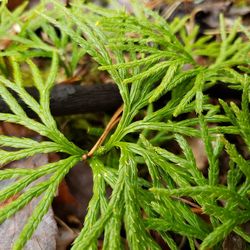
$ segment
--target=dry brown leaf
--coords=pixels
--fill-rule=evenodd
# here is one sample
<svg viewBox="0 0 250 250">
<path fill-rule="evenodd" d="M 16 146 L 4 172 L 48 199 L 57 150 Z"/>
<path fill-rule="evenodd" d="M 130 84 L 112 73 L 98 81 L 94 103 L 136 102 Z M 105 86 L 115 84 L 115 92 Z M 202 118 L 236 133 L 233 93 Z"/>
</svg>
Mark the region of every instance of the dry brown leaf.
<svg viewBox="0 0 250 250">
<path fill-rule="evenodd" d="M 20 125 L 7 122 L 3 122 L 0 127 L 0 134 L 9 135 L 7 136 L 23 137 L 27 137 L 35 139 L 35 138 L 40 137 L 37 133 L 33 131 L 28 129 L 23 126 Z"/>
</svg>

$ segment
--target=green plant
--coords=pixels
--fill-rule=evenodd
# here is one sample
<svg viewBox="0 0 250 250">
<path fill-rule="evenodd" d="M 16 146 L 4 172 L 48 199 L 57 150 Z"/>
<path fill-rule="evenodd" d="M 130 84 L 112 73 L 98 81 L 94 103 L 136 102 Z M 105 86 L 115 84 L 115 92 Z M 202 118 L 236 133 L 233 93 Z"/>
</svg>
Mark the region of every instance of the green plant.
<svg viewBox="0 0 250 250">
<path fill-rule="evenodd" d="M 74 0 L 70 8 L 65 8 L 55 0 L 53 10 L 42 13 L 44 1 L 41 5 L 31 11 L 33 17 L 24 22 L 22 18 L 16 19 L 23 28 L 21 33 L 13 36 L 14 43 L 0 54 L 2 62 L 0 81 L 0 95 L 10 107 L 12 114 L 0 113 L 0 120 L 20 124 L 39 133 L 51 141 L 37 142 L 31 139 L 0 136 L 0 145 L 21 149 L 17 151 L 0 151 L 0 164 L 4 164 L 39 153 L 64 152 L 70 156 L 58 162 L 46 165 L 34 170 L 22 169 L 5 169 L 0 172 L 0 180 L 19 177 L 16 182 L 0 191 L 0 200 L 4 201 L 22 190 L 35 180 L 49 174 L 49 179 L 29 188 L 14 201 L 0 209 L 0 221 L 2 222 L 23 207 L 35 197 L 43 196 L 12 249 L 22 249 L 46 213 L 52 201 L 59 183 L 73 166 L 83 158 L 88 160 L 93 172 L 94 185 L 93 194 L 83 228 L 71 249 L 97 249 L 97 238 L 104 234 L 103 249 L 121 249 L 125 247 L 121 235 L 121 229 L 125 229 L 127 242 L 131 249 L 161 249 L 149 232 L 157 232 L 172 250 L 178 248 L 170 233 L 171 232 L 187 237 L 191 249 L 195 249 L 195 240 L 202 241 L 200 249 L 205 249 L 220 245 L 224 238 L 232 231 L 241 236 L 245 241 L 250 242 L 250 237 L 240 225 L 250 220 L 250 207 L 249 194 L 250 178 L 249 163 L 226 138 L 227 134 L 238 135 L 250 150 L 249 72 L 250 35 L 240 22 L 236 22 L 230 33 L 226 34 L 223 16 L 221 16 L 221 39 L 217 41 L 210 36 L 197 37 L 198 31 L 197 26 L 189 34 L 185 28 L 187 18 L 174 20 L 170 25 L 158 14 L 148 9 L 139 7 L 137 1 L 133 2 L 134 16 L 122 10 L 106 10 L 91 4 L 85 5 Z M 49 93 L 56 79 L 59 66 L 64 67 L 66 74 L 71 75 L 80 57 L 75 56 L 79 48 L 81 56 L 86 52 L 100 65 L 99 70 L 107 70 L 119 88 L 124 103 L 121 117 L 115 130 L 102 146 L 98 148 L 90 155 L 66 139 L 58 129 L 49 109 Z M 240 108 L 233 102 L 229 104 L 222 100 L 217 104 L 211 104 L 205 91 L 219 83 L 224 82 L 228 87 L 242 91 L 242 100 Z M 198 170 L 192 150 L 187 141 L 187 137 L 200 138 L 204 143 L 209 165 L 207 178 Z M 19 66 L 24 62 L 28 63 L 34 84 L 40 94 L 40 102 L 35 101 L 25 90 Z M 230 169 L 227 174 L 227 182 L 224 186 L 219 183 L 219 158 L 224 150 L 229 154 Z M 51 68 L 46 81 L 41 75 L 38 68 L 31 59 L 37 56 L 44 56 L 52 58 Z M 10 92 L 9 88 L 17 93 L 22 99 L 38 116 L 39 120 L 29 118 Z M 211 223 L 207 223 L 182 200 L 182 196 L 191 198 L 195 203 L 209 218 Z M 35 34 L 39 22 L 54 44 L 49 46 Z M 74 62 L 71 66 L 63 63 L 66 43 L 72 43 L 71 57 Z M 164 145 L 173 140 L 177 142 L 182 151 L 180 155 L 170 152 Z M 172 96 L 159 109 L 155 104 L 167 92 Z M 1 19 L 8 13 L 11 26 L 16 12 L 12 14 L 2 5 Z M 14 74 L 10 75 L 2 57 L 9 56 Z M 142 164 L 151 177 L 147 179 L 139 176 L 138 169 Z M 195 61 L 198 56 L 207 56 L 208 65 L 202 66 Z M 112 196 L 107 198 L 106 186 L 112 187 Z M 174 119 L 192 112 L 193 118 Z M 236 34 L 239 30 L 245 34 L 245 40 Z M 55 28 L 60 30 L 61 35 L 57 35 Z M 217 202 L 223 200 L 223 206 Z M 119 113 L 113 123 L 117 122 Z"/>
</svg>

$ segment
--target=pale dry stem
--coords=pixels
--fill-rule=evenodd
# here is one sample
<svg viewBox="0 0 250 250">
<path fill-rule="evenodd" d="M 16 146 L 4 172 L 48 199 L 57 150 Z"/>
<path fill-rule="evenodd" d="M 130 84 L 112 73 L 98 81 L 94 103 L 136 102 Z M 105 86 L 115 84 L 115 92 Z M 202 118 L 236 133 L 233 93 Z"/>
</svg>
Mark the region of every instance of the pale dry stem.
<svg viewBox="0 0 250 250">
<path fill-rule="evenodd" d="M 82 158 L 84 160 L 85 160 L 90 157 L 92 157 L 94 153 L 100 146 L 106 138 L 109 133 L 112 129 L 120 120 L 121 119 L 120 114 L 121 114 L 123 110 L 123 106 L 124 105 L 120 106 L 114 114 L 109 122 L 106 127 L 103 133 L 100 137 L 95 144 L 88 153 L 83 155 Z"/>
</svg>

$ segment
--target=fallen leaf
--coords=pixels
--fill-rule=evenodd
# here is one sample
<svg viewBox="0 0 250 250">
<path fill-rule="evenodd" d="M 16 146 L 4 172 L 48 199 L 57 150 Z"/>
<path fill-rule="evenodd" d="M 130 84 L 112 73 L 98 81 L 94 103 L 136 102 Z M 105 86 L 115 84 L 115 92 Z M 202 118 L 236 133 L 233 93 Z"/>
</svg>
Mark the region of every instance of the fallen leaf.
<svg viewBox="0 0 250 250">
<path fill-rule="evenodd" d="M 72 230 L 68 225 L 59 218 L 57 217 L 55 217 L 57 221 L 58 225 L 58 226 L 57 245 L 56 250 L 67 250 L 68 248 L 77 236 L 78 236 L 79 232 L 79 231 Z"/>
<path fill-rule="evenodd" d="M 0 226 L 0 235 L 5 237 L 0 237 L 0 250 L 10 250 L 15 242 L 31 214 L 39 202 L 41 198 L 35 198 L 30 203 L 20 210 L 14 215 L 3 222 Z M 50 208 L 48 212 L 44 217 L 32 236 L 23 249 L 26 250 L 52 250 L 56 249 L 56 238 L 58 231 L 57 226 L 52 209 Z M 28 158 L 11 163 L 8 166 L 8 168 L 28 168 L 32 169 L 42 165 L 47 164 L 49 159 L 47 154 L 39 154 Z M 13 179 L 9 180 L 5 180 L 0 182 L 0 189 L 2 189 L 8 185 L 9 185 L 15 181 Z M 46 178 L 41 178 L 35 183 L 38 183 Z M 14 196 L 7 200 L 11 202 L 11 198 L 13 199 L 17 198 Z M 25 189 L 27 189 L 31 186 L 29 186 Z"/>
<path fill-rule="evenodd" d="M 53 202 L 53 208 L 56 216 L 69 225 L 75 228 L 82 228 L 82 222 L 87 212 L 88 203 L 92 196 L 93 181 L 92 177 L 92 173 L 91 169 L 86 163 L 80 162 L 76 166 L 72 168 L 66 176 L 64 181 L 59 185 L 58 193 Z"/>
<path fill-rule="evenodd" d="M 79 219 L 81 220 L 85 217 L 87 210 L 88 204 L 93 194 L 92 192 L 93 188 L 93 180 L 92 171 L 88 164 L 83 162 L 79 162 L 75 167 L 71 169 L 65 179 L 70 191 L 76 199 L 81 205 L 81 208 L 79 212 L 78 210 Z"/>
<path fill-rule="evenodd" d="M 1 134 L 4 134 L 8 136 L 22 137 L 26 137 L 40 140 L 41 138 L 41 136 L 40 136 L 35 132 L 26 128 L 23 126 L 7 122 L 3 122 L 0 127 L 1 130 Z"/>
<path fill-rule="evenodd" d="M 59 227 L 59 230 L 57 238 L 57 245 L 56 250 L 67 250 L 70 245 L 74 240 L 77 236 L 75 233 L 69 230 L 68 229 L 63 227 Z"/>
<path fill-rule="evenodd" d="M 240 236 L 233 232 L 226 237 L 223 243 L 223 250 L 247 250 L 247 248 L 246 241 L 240 237 Z"/>
</svg>

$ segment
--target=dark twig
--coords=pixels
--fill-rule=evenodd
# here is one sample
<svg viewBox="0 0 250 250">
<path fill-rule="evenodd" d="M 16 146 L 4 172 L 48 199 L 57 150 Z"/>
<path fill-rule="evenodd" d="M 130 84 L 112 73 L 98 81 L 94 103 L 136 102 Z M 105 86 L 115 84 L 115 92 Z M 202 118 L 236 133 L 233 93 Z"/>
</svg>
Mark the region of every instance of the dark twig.
<svg viewBox="0 0 250 250">
<path fill-rule="evenodd" d="M 85 85 L 61 84 L 57 84 L 53 89 L 51 93 L 51 97 L 50 102 L 51 112 L 53 116 L 59 116 L 68 115 L 89 113 L 104 112 L 114 112 L 122 103 L 122 99 L 119 92 L 118 87 L 114 84 L 107 84 Z M 236 99 L 241 100 L 241 91 L 239 91 L 227 88 L 224 84 L 219 84 L 205 91 L 205 94 L 207 94 L 212 98 L 220 98 L 226 100 Z M 17 99 L 21 106 L 22 106 L 29 116 L 36 117 L 36 116 L 25 104 L 16 94 L 12 93 Z M 0 113 L 7 113 L 11 112 L 5 102 L 0 98 Z M 31 87 L 26 89 L 37 101 L 39 98 L 39 93 L 35 88 Z M 169 97 L 164 95 L 159 101 L 158 101 L 160 105 L 163 100 L 163 104 L 165 104 Z"/>
<path fill-rule="evenodd" d="M 67 115 L 88 113 L 101 112 L 110 112 L 114 111 L 122 104 L 122 100 L 120 96 L 119 91 L 116 85 L 112 84 L 85 85 L 79 85 L 61 84 L 54 87 L 51 93 L 50 103 L 51 111 L 52 115 L 57 116 Z M 20 104 L 25 110 L 29 116 L 35 116 L 34 114 L 24 103 L 17 95 L 12 93 L 17 99 Z M 0 98 L 0 112 L 7 113 L 11 112 L 5 102 Z M 39 92 L 33 87 L 25 89 L 37 100 L 39 99 Z"/>
</svg>

